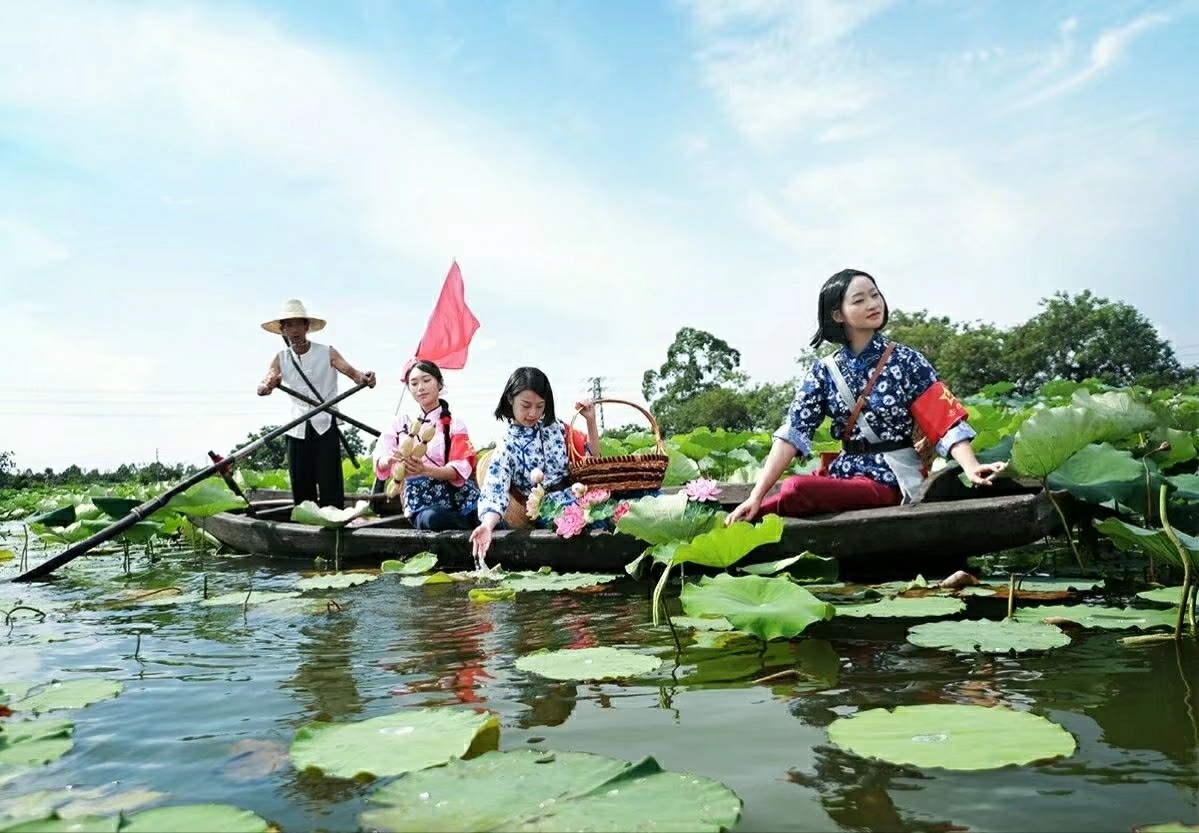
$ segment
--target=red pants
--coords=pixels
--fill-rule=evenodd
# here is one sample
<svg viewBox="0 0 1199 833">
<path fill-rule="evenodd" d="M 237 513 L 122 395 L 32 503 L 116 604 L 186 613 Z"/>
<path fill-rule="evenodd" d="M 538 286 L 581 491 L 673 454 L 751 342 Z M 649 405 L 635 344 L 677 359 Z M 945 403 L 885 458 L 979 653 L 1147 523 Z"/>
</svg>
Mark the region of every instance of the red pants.
<svg viewBox="0 0 1199 833">
<path fill-rule="evenodd" d="M 899 489 L 882 484 L 868 477 L 839 478 L 831 477 L 824 473 L 793 476 L 784 481 L 777 492 L 762 501 L 758 517 L 773 513 L 786 517 L 796 517 L 858 509 L 897 505 L 901 502 L 902 495 Z"/>
</svg>

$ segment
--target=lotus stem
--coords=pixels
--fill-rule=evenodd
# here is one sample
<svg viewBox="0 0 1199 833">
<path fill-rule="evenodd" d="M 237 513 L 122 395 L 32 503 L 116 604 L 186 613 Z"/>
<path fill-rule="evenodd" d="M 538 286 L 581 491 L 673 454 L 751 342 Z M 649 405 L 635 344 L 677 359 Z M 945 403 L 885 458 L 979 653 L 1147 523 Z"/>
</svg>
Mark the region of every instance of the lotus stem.
<svg viewBox="0 0 1199 833">
<path fill-rule="evenodd" d="M 1175 532 L 1169 522 L 1167 511 L 1167 486 L 1164 482 L 1159 489 L 1159 511 L 1163 529 L 1182 560 L 1184 576 L 1174 636 L 1176 640 L 1180 639 L 1185 615 L 1189 607 L 1192 578 L 1191 559 L 1189 553 L 1182 545 Z M 1193 612 L 1190 618 L 1192 636 L 1196 633 Z"/>
<path fill-rule="evenodd" d="M 22 572 L 27 572 L 27 562 L 29 547 L 29 529 L 28 524 L 23 524 L 24 534 L 24 542 L 20 562 L 20 568 Z"/>
<path fill-rule="evenodd" d="M 794 668 L 782 671 L 753 680 L 753 684 L 758 684 L 775 681 L 790 677 L 800 677 L 800 672 Z"/>
<path fill-rule="evenodd" d="M 1062 527 L 1064 533 L 1080 570 L 1085 570 L 1079 551 L 1070 530 L 1070 526 L 1066 518 L 1062 509 L 1049 488 L 1046 481 L 1043 485 L 1049 501 L 1058 514 Z"/>
<path fill-rule="evenodd" d="M 671 563 L 667 563 L 659 580 L 655 586 L 652 596 L 651 601 L 652 624 L 656 626 L 660 624 L 659 615 L 659 607 L 661 603 L 661 597 L 666 585 L 672 565 Z"/>
<path fill-rule="evenodd" d="M 1011 620 L 1014 610 L 1015 590 L 1015 578 L 1016 574 L 1013 572 L 1009 574 L 1008 600 L 1007 613 L 1007 619 Z"/>
<path fill-rule="evenodd" d="M 12 620 L 12 615 L 16 612 L 22 610 L 30 611 L 40 616 L 43 621 L 45 619 L 46 613 L 36 608 L 25 605 L 18 605 L 10 610 L 5 612 L 5 625 L 10 624 Z"/>
</svg>

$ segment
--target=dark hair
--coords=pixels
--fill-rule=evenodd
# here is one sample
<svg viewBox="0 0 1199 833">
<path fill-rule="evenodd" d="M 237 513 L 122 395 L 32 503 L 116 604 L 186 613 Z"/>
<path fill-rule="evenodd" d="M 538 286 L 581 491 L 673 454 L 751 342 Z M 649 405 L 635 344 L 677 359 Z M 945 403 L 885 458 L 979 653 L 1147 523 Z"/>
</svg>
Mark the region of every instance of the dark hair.
<svg viewBox="0 0 1199 833">
<path fill-rule="evenodd" d="M 818 303 L 818 327 L 810 342 L 811 348 L 817 348 L 825 341 L 843 345 L 847 344 L 848 340 L 843 323 L 836 321 L 833 317 L 834 312 L 840 311 L 849 285 L 857 276 L 865 277 L 878 287 L 874 277 L 862 271 L 854 269 L 845 269 L 833 275 L 825 282 L 820 291 Z M 885 327 L 889 319 L 889 309 L 884 296 L 883 301 L 883 319 L 878 329 Z"/>
<path fill-rule="evenodd" d="M 436 380 L 440 389 L 445 385 L 442 371 L 434 362 L 427 360 L 419 360 L 406 370 L 403 381 L 407 384 L 412 372 L 418 370 L 428 374 Z M 448 402 L 443 398 L 438 399 L 441 410 L 441 421 L 445 436 L 444 441 L 444 449 L 447 461 L 450 447 L 450 421 L 452 416 Z"/>
<path fill-rule="evenodd" d="M 525 391 L 531 391 L 545 400 L 545 409 L 542 419 L 543 424 L 552 424 L 555 420 L 554 398 L 551 385 L 545 373 L 536 367 L 520 367 L 513 372 L 508 380 L 494 413 L 497 420 L 514 420 L 514 414 L 512 404 L 517 395 Z"/>
</svg>

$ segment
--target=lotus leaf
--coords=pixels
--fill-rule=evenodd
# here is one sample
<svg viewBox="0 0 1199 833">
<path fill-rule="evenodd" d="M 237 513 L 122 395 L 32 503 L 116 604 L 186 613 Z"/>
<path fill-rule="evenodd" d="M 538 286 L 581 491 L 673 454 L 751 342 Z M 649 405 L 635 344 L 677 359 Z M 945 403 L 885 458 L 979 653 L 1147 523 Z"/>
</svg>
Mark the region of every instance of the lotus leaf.
<svg viewBox="0 0 1199 833">
<path fill-rule="evenodd" d="M 1173 587 L 1163 587 L 1139 592 L 1136 594 L 1138 597 L 1149 601 L 1163 603 L 1176 606 L 1180 604 L 1182 591 L 1182 586 L 1175 586 Z"/>
<path fill-rule="evenodd" d="M 1117 449 L 1108 443 L 1088 445 L 1072 456 L 1047 478 L 1048 485 L 1054 489 L 1066 489 L 1076 498 L 1100 505 L 1114 500 L 1123 505 L 1131 507 L 1141 514 L 1145 513 L 1147 496 L 1156 504 L 1162 477 L 1160 470 L 1152 460 L 1134 460 L 1130 451 Z"/>
<path fill-rule="evenodd" d="M 499 586 L 522 592 L 539 591 L 566 591 L 605 584 L 616 580 L 618 576 L 610 574 L 569 573 L 512 572 L 504 575 Z"/>
<path fill-rule="evenodd" d="M 657 657 L 624 649 L 607 647 L 567 649 L 550 651 L 544 649 L 517 658 L 514 664 L 517 669 L 551 679 L 564 680 L 587 680 L 620 679 L 651 673 L 661 665 L 661 660 Z"/>
<path fill-rule="evenodd" d="M 140 521 L 124 529 L 119 536 L 133 543 L 146 543 L 161 533 L 164 524 L 154 521 Z M 89 535 L 104 531 L 113 525 L 114 521 L 107 519 L 86 519 L 79 521 L 81 528 L 87 531 Z"/>
<path fill-rule="evenodd" d="M 854 605 L 837 605 L 836 616 L 867 617 L 898 617 L 929 618 L 954 615 L 965 609 L 965 604 L 961 599 L 944 596 L 926 596 L 922 597 L 905 598 L 901 597 L 884 599 L 873 603 Z"/>
<path fill-rule="evenodd" d="M 766 641 L 779 637 L 793 637 L 815 622 L 832 618 L 834 611 L 833 605 L 818 599 L 807 590 L 785 579 L 756 576 L 734 576 L 722 574 L 715 577 L 703 577 L 699 584 L 688 584 L 683 587 L 681 598 L 683 608 L 688 616 L 716 615 L 725 617 L 736 628 Z"/>
<path fill-rule="evenodd" d="M 284 592 L 274 591 L 235 591 L 200 600 L 199 605 L 204 607 L 253 605 L 288 598 L 299 596 L 299 591 L 288 591 Z"/>
<path fill-rule="evenodd" d="M 634 536 L 653 545 L 689 540 L 716 527 L 721 522 L 723 515 L 687 499 L 686 492 L 680 492 L 668 495 L 646 496 L 630 502 L 628 511 L 616 523 L 616 528 L 620 532 Z"/>
<path fill-rule="evenodd" d="M 105 787 L 92 789 L 54 790 L 42 790 L 0 802 L 0 818 L 21 819 L 40 819 L 54 814 L 61 819 L 76 819 L 88 816 L 100 816 L 122 811 L 127 812 L 164 797 L 167 793 L 138 788 L 110 795 Z"/>
<path fill-rule="evenodd" d="M 118 814 L 113 816 L 89 816 L 67 819 L 52 816 L 33 820 L 28 820 L 2 828 L 3 833 L 118 833 L 122 820 Z"/>
<path fill-rule="evenodd" d="M 356 518 L 362 517 L 372 512 L 370 503 L 364 500 L 358 501 L 353 507 L 345 508 L 330 506 L 319 506 L 313 501 L 308 500 L 294 507 L 291 514 L 291 520 L 296 523 L 321 526 L 328 528 L 340 528 Z"/>
<path fill-rule="evenodd" d="M 390 776 L 441 765 L 454 758 L 466 755 L 477 737 L 488 729 L 498 729 L 498 722 L 492 714 L 448 708 L 428 708 L 393 713 L 352 723 L 313 722 L 298 728 L 290 748 L 290 756 L 297 769 L 317 768 L 328 776 L 349 779 L 362 774 L 378 777 Z"/>
<path fill-rule="evenodd" d="M 1098 530 L 1113 541 L 1117 548 L 1126 551 L 1132 550 L 1147 553 L 1177 567 L 1183 567 L 1182 557 L 1163 529 L 1147 529 L 1124 522 L 1116 518 L 1109 518 L 1095 525 Z M 1175 530 L 1175 533 L 1194 566 L 1199 566 L 1199 538 Z"/>
<path fill-rule="evenodd" d="M 1115 630 L 1130 628 L 1146 629 L 1156 627 L 1175 627 L 1177 612 L 1170 609 L 1146 609 L 1100 607 L 1084 605 L 1045 605 L 1015 609 L 1013 616 L 1017 621 L 1038 622 L 1047 618 L 1070 620 L 1086 628 L 1095 628 Z"/>
<path fill-rule="evenodd" d="M 32 689 L 34 684 L 19 682 L 7 682 L 0 685 L 0 703 L 9 703 L 25 696 L 28 691 Z"/>
<path fill-rule="evenodd" d="M 93 496 L 92 503 L 111 519 L 118 520 L 128 515 L 132 510 L 144 501 L 133 498 L 110 496 Z"/>
<path fill-rule="evenodd" d="M 198 804 L 159 807 L 141 811 L 130 815 L 120 829 L 121 833 L 208 833 L 215 830 L 224 833 L 264 833 L 270 828 L 266 821 L 252 812 L 228 805 L 218 804 Z"/>
<path fill-rule="evenodd" d="M 1194 437 L 1188 432 L 1173 428 L 1159 426 L 1150 433 L 1149 437 L 1150 443 L 1156 447 L 1163 443 L 1169 444 L 1168 450 L 1154 453 L 1152 458 L 1160 468 L 1167 469 L 1180 463 L 1195 459 L 1197 452 Z"/>
<path fill-rule="evenodd" d="M 693 563 L 720 569 L 727 568 L 760 546 L 779 542 L 783 533 L 783 521 L 778 515 L 771 514 L 765 516 L 759 523 L 737 522 L 727 526 L 722 524 L 711 530 L 698 535 L 675 550 L 672 560 L 672 564 Z"/>
<path fill-rule="evenodd" d="M 328 598 L 314 597 L 291 597 L 277 599 L 254 605 L 254 611 L 259 614 L 282 617 L 305 616 L 328 614 L 342 611 L 345 604 L 339 604 Z"/>
<path fill-rule="evenodd" d="M 0 563 L 8 561 L 15 560 L 17 556 L 11 549 L 0 549 Z"/>
<path fill-rule="evenodd" d="M 828 685 L 834 685 L 838 680 L 842 664 L 841 659 L 828 641 L 821 639 L 805 638 L 799 642 L 795 652 L 798 665 L 800 669 L 806 676 L 820 681 Z"/>
<path fill-rule="evenodd" d="M 165 507 L 154 514 L 153 518 L 165 511 L 173 511 L 195 518 L 203 518 L 233 509 L 247 506 L 246 501 L 231 492 L 222 480 L 209 478 L 172 497 Z"/>
<path fill-rule="evenodd" d="M 722 617 L 703 617 L 673 616 L 670 621 L 677 627 L 693 629 L 703 631 L 729 631 L 733 629 L 732 624 Z"/>
<path fill-rule="evenodd" d="M 1175 495 L 1178 499 L 1188 501 L 1199 501 L 1199 474 L 1185 474 L 1172 476 L 1166 479 L 1176 488 Z"/>
<path fill-rule="evenodd" d="M 1004 653 L 1009 652 L 1042 651 L 1070 644 L 1070 638 L 1058 628 L 1038 621 L 988 620 L 928 622 L 914 626 L 908 631 L 907 641 L 922 647 L 964 652 Z"/>
<path fill-rule="evenodd" d="M 23 767 L 35 767 L 47 764 L 62 756 L 72 748 L 73 724 L 69 721 L 58 721 L 38 719 L 0 725 L 0 765 L 7 764 Z"/>
<path fill-rule="evenodd" d="M 1072 396 L 1072 403 L 1103 415 L 1108 420 L 1110 427 L 1103 439 L 1112 441 L 1124 438 L 1131 434 L 1147 430 L 1157 422 L 1157 417 L 1148 406 L 1139 402 L 1127 391 L 1110 391 L 1094 394 L 1084 389 L 1077 389 Z"/>
<path fill-rule="evenodd" d="M 59 682 L 53 682 L 39 687 L 20 700 L 9 704 L 13 710 L 41 713 L 55 710 L 81 708 L 91 704 L 116 697 L 125 687 L 119 680 L 94 679 L 76 679 Z"/>
<path fill-rule="evenodd" d="M 1199 824 L 1189 824 L 1179 821 L 1167 822 L 1143 825 L 1139 825 L 1133 828 L 1133 833 L 1196 833 L 1199 829 Z"/>
<path fill-rule="evenodd" d="M 663 771 L 651 756 L 633 764 L 588 753 L 516 750 L 490 753 L 470 761 L 454 761 L 444 767 L 413 774 L 385 785 L 367 798 L 382 807 L 361 813 L 359 820 L 363 828 L 390 831 L 454 830 L 459 831 L 631 831 L 635 830 L 724 831 L 733 828 L 740 816 L 742 803 L 736 794 L 719 782 L 701 776 Z"/>
<path fill-rule="evenodd" d="M 418 586 L 453 583 L 456 580 L 451 576 L 443 571 L 439 571 L 425 575 L 401 575 L 400 580 L 401 584 L 405 586 Z"/>
<path fill-rule="evenodd" d="M 831 742 L 857 755 L 881 759 L 896 764 L 956 770 L 977 770 L 1024 764 L 1073 754 L 1076 747 L 1075 739 L 1067 730 L 1043 717 L 998 706 L 991 707 L 950 704 L 898 706 L 893 711 L 882 708 L 872 709 L 832 721 L 828 730 Z"/>
<path fill-rule="evenodd" d="M 1024 476 L 1043 480 L 1060 467 L 1073 455 L 1110 431 L 1112 426 L 1110 420 L 1095 410 L 1074 406 L 1064 406 L 1037 411 L 1022 424 L 1015 436 L 1011 452 L 1011 466 L 1018 473 Z"/>
<path fill-rule="evenodd" d="M 696 462 L 674 447 L 667 446 L 666 451 L 668 458 L 668 464 L 663 481 L 663 487 L 681 486 L 699 477 L 702 472 Z"/>
<path fill-rule="evenodd" d="M 376 580 L 379 576 L 363 573 L 335 573 L 308 577 L 297 580 L 292 586 L 299 591 L 333 589 L 342 589 Z"/>
<path fill-rule="evenodd" d="M 472 602 L 483 603 L 499 601 L 511 600 L 515 598 L 517 591 L 509 587 L 494 587 L 492 588 L 471 588 L 468 592 L 468 597 Z"/>
<path fill-rule="evenodd" d="M 820 556 L 806 551 L 799 554 L 770 562 L 743 565 L 738 568 L 742 572 L 753 575 L 769 576 L 784 571 L 798 563 L 802 566 L 813 565 L 816 572 L 825 572 L 831 564 L 835 572 L 836 558 Z"/>
<path fill-rule="evenodd" d="M 1016 589 L 1018 598 L 1021 592 L 1036 593 L 1084 592 L 1101 589 L 1103 585 L 1103 579 L 1070 578 L 1066 577 L 1051 577 L 1049 578 L 1023 578 L 1017 579 Z M 995 589 L 1003 595 L 1007 595 L 1008 585 L 1004 583 Z"/>
<path fill-rule="evenodd" d="M 380 566 L 381 572 L 393 572 L 402 575 L 417 575 L 428 572 L 436 565 L 438 559 L 437 555 L 431 552 L 420 552 L 403 561 L 392 559 L 383 561 Z"/>
<path fill-rule="evenodd" d="M 983 586 L 967 586 L 956 591 L 959 596 L 975 596 L 984 597 L 996 595 L 996 590 L 992 588 Z"/>
<path fill-rule="evenodd" d="M 75 504 L 70 504 L 31 517 L 26 521 L 31 525 L 37 524 L 46 527 L 64 527 L 74 523 L 77 519 Z"/>
</svg>

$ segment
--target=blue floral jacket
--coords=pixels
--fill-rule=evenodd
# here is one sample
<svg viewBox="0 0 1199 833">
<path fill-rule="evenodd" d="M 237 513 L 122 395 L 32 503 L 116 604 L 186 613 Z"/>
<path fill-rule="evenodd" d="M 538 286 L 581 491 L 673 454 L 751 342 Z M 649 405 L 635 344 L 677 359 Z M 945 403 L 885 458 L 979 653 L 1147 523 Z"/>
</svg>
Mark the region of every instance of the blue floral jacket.
<svg viewBox="0 0 1199 833">
<path fill-rule="evenodd" d="M 910 442 L 915 426 L 910 410 L 914 401 L 938 380 L 935 371 L 925 357 L 914 349 L 897 343 L 851 433 L 851 441 L 864 439 L 859 424 L 864 419 L 882 441 Z M 839 395 L 829 369 L 817 360 L 800 384 L 785 421 L 773 436 L 792 445 L 805 457 L 811 453 L 811 437 L 826 417 L 831 417 L 831 434 L 840 440 L 851 411 Z M 855 399 L 861 395 L 889 340 L 877 333 L 859 355 L 854 356 L 846 345 L 836 352 L 835 360 Z M 830 476 L 845 478 L 864 476 L 897 488 L 897 480 L 881 453 L 853 454 L 842 452 L 829 467 Z M 937 444 L 937 452 L 944 456 L 955 443 L 975 437 L 975 431 L 963 420 L 952 427 Z"/>
<path fill-rule="evenodd" d="M 569 474 L 566 438 L 571 429 L 561 420 L 550 425 L 531 428 L 510 422 L 505 438 L 488 458 L 478 506 L 478 514 L 481 520 L 489 511 L 503 516 L 509 501 L 510 485 L 526 496 L 534 485 L 530 479 L 530 473 L 539 467 L 544 474 L 543 484 L 549 486 L 565 480 Z M 572 500 L 568 488 L 546 493 L 545 501 L 563 502 Z"/>
</svg>

